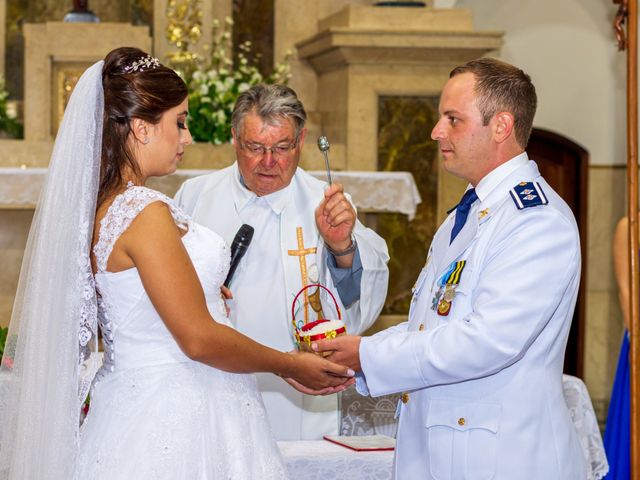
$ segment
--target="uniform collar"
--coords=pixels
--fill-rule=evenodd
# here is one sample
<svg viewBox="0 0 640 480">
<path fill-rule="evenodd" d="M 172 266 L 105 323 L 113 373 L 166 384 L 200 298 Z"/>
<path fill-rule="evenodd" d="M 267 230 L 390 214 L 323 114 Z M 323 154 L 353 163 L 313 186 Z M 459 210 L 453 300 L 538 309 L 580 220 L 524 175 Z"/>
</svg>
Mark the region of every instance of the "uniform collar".
<svg viewBox="0 0 640 480">
<path fill-rule="evenodd" d="M 527 165 L 529 161 L 527 153 L 523 152 L 504 163 L 493 170 L 483 177 L 476 187 L 476 193 L 480 201 L 484 203 L 493 191 L 509 176 L 518 169 Z"/>
<path fill-rule="evenodd" d="M 271 194 L 259 197 L 253 192 L 247 188 L 245 184 L 236 162 L 234 165 L 232 186 L 233 198 L 236 209 L 236 211 L 241 212 L 247 204 L 253 203 L 258 201 L 262 201 L 266 202 L 275 214 L 279 215 L 288 203 L 293 191 L 293 184 L 295 180 L 295 174 L 288 186 Z"/>
</svg>

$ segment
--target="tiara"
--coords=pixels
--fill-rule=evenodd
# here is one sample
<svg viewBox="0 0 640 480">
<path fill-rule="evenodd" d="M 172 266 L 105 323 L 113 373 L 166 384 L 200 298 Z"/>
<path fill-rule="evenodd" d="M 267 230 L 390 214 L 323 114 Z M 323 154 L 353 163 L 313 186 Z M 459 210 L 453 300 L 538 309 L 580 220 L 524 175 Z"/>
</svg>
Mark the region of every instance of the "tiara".
<svg viewBox="0 0 640 480">
<path fill-rule="evenodd" d="M 146 56 L 139 59 L 124 67 L 123 70 L 126 74 L 127 73 L 141 72 L 154 69 L 160 67 L 161 65 L 158 59 L 150 55 L 146 55 Z"/>
</svg>

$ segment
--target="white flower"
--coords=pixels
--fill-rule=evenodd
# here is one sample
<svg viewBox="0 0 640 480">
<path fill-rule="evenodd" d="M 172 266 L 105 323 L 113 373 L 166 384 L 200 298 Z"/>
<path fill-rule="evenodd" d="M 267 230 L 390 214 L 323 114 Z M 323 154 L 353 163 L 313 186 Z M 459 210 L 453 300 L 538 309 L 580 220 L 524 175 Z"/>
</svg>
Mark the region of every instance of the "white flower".
<svg viewBox="0 0 640 480">
<path fill-rule="evenodd" d="M 198 90 L 200 94 L 204 96 L 208 94 L 209 90 L 209 88 L 208 84 L 204 83 L 203 82 Z"/>
<path fill-rule="evenodd" d="M 91 339 L 92 338 L 92 334 L 90 330 L 86 327 L 82 326 L 79 331 L 79 342 L 82 347 L 86 346 Z"/>
</svg>

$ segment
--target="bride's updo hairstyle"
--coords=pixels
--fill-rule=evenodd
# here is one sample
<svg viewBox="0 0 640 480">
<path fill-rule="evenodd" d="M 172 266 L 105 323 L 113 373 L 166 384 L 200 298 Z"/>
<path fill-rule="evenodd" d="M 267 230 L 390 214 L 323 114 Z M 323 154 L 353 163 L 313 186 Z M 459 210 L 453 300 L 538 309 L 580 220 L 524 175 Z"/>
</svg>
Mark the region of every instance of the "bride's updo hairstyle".
<svg viewBox="0 0 640 480">
<path fill-rule="evenodd" d="M 100 181 L 98 197 L 98 207 L 109 195 L 123 186 L 123 176 L 127 167 L 139 175 L 139 169 L 129 145 L 128 139 L 131 132 L 131 120 L 135 117 L 156 125 L 166 111 L 179 105 L 187 96 L 188 92 L 185 83 L 173 70 L 162 65 L 159 61 L 140 49 L 128 47 L 121 47 L 110 52 L 105 58 L 102 73 L 102 80 L 104 91 L 104 116 Z"/>
</svg>

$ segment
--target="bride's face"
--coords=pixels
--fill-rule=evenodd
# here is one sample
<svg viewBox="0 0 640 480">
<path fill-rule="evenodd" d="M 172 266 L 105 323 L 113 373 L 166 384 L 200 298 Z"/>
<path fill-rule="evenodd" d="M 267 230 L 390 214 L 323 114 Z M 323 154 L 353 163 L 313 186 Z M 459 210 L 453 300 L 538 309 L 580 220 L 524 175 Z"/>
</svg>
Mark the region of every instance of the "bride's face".
<svg viewBox="0 0 640 480">
<path fill-rule="evenodd" d="M 183 156 L 185 146 L 192 143 L 192 138 L 187 125 L 188 107 L 188 101 L 186 97 L 181 104 L 165 112 L 157 125 L 148 125 L 148 135 L 145 144 L 141 145 L 141 152 L 140 167 L 144 176 L 163 176 L 174 172 Z"/>
</svg>

